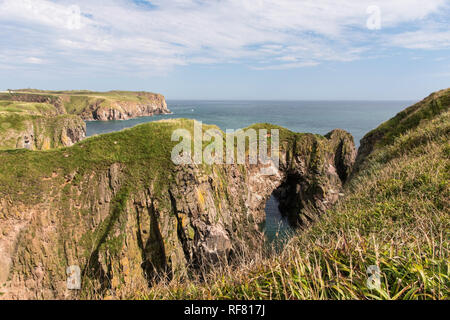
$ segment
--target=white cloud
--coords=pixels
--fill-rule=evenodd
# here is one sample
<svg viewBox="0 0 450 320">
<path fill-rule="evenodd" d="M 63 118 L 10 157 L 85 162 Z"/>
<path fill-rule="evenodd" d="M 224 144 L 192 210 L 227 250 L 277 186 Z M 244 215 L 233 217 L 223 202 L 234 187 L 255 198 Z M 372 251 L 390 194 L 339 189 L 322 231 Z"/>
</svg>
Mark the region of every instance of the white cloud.
<svg viewBox="0 0 450 320">
<path fill-rule="evenodd" d="M 422 31 L 408 32 L 393 36 L 391 39 L 391 43 L 397 46 L 412 49 L 438 49 L 443 48 L 450 47 L 450 31 L 428 30 L 420 30 Z"/>
<path fill-rule="evenodd" d="M 312 61 L 309 62 L 305 61 L 306 62 L 296 62 L 280 64 L 271 65 L 258 67 L 252 67 L 252 69 L 257 70 L 282 70 L 295 68 L 310 67 L 316 66 L 320 63 Z"/>
<path fill-rule="evenodd" d="M 29 57 L 25 59 L 26 64 L 27 63 L 34 64 L 41 64 L 45 62 L 41 59 L 36 57 Z"/>
<path fill-rule="evenodd" d="M 449 3 L 444 0 L 379 0 L 374 2 L 370 0 L 320 0 L 207 0 L 151 0 L 154 9 L 135 4 L 130 0 L 71 1 L 23 0 L 0 0 L 0 27 L 6 31 L 0 42 L 0 46 L 8 49 L 7 62 L 20 65 L 20 52 L 39 50 L 39 54 L 29 52 L 36 61 L 73 63 L 92 68 L 146 72 L 164 71 L 176 66 L 192 64 L 244 63 L 255 69 L 282 69 L 312 66 L 328 61 L 350 61 L 375 52 L 379 48 L 393 48 L 398 47 L 416 49 L 449 48 L 450 44 L 447 20 L 441 25 L 432 22 L 435 17 L 449 20 Z M 382 30 L 375 32 L 365 29 L 367 17 L 366 8 L 373 4 L 378 5 L 382 13 Z M 73 3 L 78 5 L 82 14 L 77 27 L 73 28 Z"/>
</svg>

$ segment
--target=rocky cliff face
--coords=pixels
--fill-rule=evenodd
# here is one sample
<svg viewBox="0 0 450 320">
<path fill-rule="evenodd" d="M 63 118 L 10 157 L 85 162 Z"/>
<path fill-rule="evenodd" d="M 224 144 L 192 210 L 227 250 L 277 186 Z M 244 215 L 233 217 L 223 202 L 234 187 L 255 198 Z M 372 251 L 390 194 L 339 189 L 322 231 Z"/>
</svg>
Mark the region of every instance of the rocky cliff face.
<svg viewBox="0 0 450 320">
<path fill-rule="evenodd" d="M 7 126 L 11 123 L 9 117 L 0 115 L 0 119 L 4 128 L 0 132 L 1 139 L 0 144 L 0 149 L 15 149 L 42 150 L 48 150 L 53 148 L 66 147 L 71 146 L 85 138 L 86 134 L 86 124 L 78 117 L 70 115 L 50 117 L 36 116 L 15 116 L 15 121 L 20 120 L 20 126 Z"/>
<path fill-rule="evenodd" d="M 110 103 L 94 103 L 86 108 L 80 115 L 85 120 L 97 120 L 101 121 L 120 120 L 125 120 L 145 116 L 152 116 L 160 114 L 169 114 L 170 112 L 163 96 L 155 94 L 148 94 L 140 96 L 146 98 L 139 102 L 131 101 L 114 101 Z"/>
<path fill-rule="evenodd" d="M 28 90 L 22 90 L 7 94 L 0 95 L 0 99 L 15 101 L 54 104 L 58 114 L 66 114 L 66 113 L 79 115 L 84 120 L 97 120 L 101 121 L 118 120 L 125 120 L 138 117 L 170 113 L 163 95 L 145 92 L 128 92 L 122 91 L 100 92 L 81 91 L 81 92 L 68 91 L 54 92 L 50 91 Z"/>
<path fill-rule="evenodd" d="M 257 246 L 262 244 L 263 238 L 257 224 L 264 219 L 264 205 L 271 193 L 278 189 L 282 204 L 289 207 L 288 213 L 293 221 L 300 224 L 315 219 L 338 199 L 344 176 L 351 168 L 355 153 L 352 136 L 338 129 L 325 137 L 308 134 L 296 134 L 283 129 L 281 140 L 281 162 L 279 168 L 269 165 L 273 170 L 272 175 L 261 175 L 262 165 L 174 165 L 170 159 L 170 132 L 179 127 L 192 128 L 192 121 L 182 120 L 150 123 L 117 133 L 92 138 L 67 149 L 38 153 L 28 152 L 0 153 L 0 266 L 0 286 L 1 298 L 63 298 L 88 297 L 94 293 L 102 295 L 109 289 L 119 294 L 132 283 L 146 284 L 157 275 L 164 274 L 169 277 L 183 277 L 189 269 L 230 259 L 240 250 L 242 244 Z M 66 284 L 66 267 L 78 265 L 82 271 L 82 292 L 68 291 Z"/>
</svg>

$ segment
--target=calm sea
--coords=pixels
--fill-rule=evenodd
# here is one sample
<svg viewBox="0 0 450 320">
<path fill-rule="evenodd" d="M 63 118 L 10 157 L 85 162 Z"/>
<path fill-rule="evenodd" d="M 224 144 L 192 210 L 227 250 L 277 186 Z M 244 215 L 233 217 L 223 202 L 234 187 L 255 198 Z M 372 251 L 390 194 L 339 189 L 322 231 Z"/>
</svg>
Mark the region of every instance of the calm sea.
<svg viewBox="0 0 450 320">
<path fill-rule="evenodd" d="M 354 136 L 356 145 L 359 146 L 359 141 L 366 133 L 408 106 L 412 105 L 415 101 L 208 101 L 168 100 L 168 105 L 173 114 L 139 118 L 125 121 L 87 122 L 87 136 L 117 131 L 143 123 L 164 119 L 179 118 L 186 118 L 199 120 L 206 124 L 215 124 L 223 130 L 244 128 L 255 123 L 270 123 L 282 126 L 296 132 L 307 132 L 321 134 L 325 134 L 337 127 L 348 131 Z M 271 240 L 275 239 L 277 234 L 284 234 L 289 228 L 287 221 L 281 217 L 276 199 L 271 197 L 266 206 L 267 219 L 265 227 L 267 237 Z"/>
</svg>

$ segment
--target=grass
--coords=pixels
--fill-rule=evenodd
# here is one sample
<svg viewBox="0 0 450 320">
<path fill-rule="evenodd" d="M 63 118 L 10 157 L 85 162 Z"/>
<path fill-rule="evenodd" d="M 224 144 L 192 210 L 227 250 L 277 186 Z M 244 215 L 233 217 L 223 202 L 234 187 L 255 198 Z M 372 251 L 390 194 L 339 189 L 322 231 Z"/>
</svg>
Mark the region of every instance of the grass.
<svg viewBox="0 0 450 320">
<path fill-rule="evenodd" d="M 400 112 L 394 117 L 382 124 L 377 128 L 368 133 L 365 137 L 366 138 L 374 135 L 379 137 L 377 143 L 381 146 L 394 142 L 394 139 L 408 130 L 417 127 L 421 121 L 429 120 L 447 110 L 450 104 L 450 89 L 446 89 L 434 93 L 425 99 L 411 106 Z"/>
<path fill-rule="evenodd" d="M 19 114 L 42 115 L 54 115 L 57 113 L 55 108 L 53 105 L 44 103 L 30 103 L 26 102 L 8 101 L 0 101 L 0 114 L 19 113 Z"/>
</svg>

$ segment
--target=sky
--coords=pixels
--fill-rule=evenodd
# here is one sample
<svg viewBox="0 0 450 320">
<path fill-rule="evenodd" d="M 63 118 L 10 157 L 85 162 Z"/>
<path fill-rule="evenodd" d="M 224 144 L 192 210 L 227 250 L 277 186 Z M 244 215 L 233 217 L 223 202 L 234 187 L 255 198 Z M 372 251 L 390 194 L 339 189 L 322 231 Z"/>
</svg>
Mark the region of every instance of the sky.
<svg viewBox="0 0 450 320">
<path fill-rule="evenodd" d="M 347 100 L 418 100 L 437 90 L 450 87 L 450 0 L 200 0 L 63 0 L 59 1 L 39 0 L 0 0 L 0 89 L 32 88 L 58 90 L 75 89 L 104 90 L 142 90 L 162 93 L 169 99 Z"/>
</svg>

